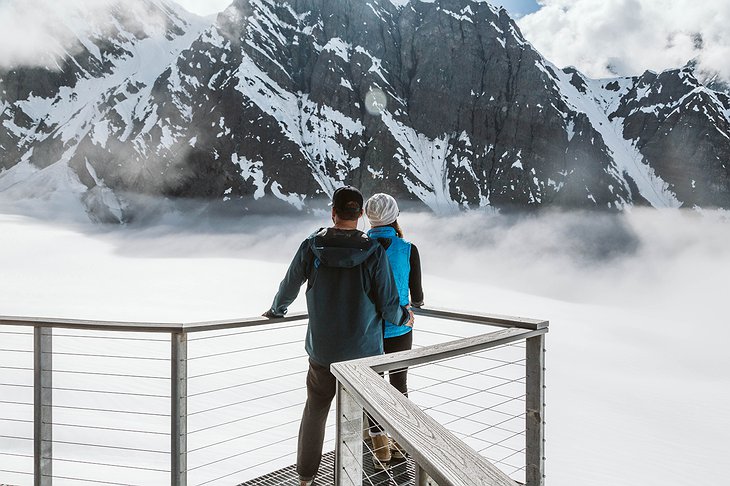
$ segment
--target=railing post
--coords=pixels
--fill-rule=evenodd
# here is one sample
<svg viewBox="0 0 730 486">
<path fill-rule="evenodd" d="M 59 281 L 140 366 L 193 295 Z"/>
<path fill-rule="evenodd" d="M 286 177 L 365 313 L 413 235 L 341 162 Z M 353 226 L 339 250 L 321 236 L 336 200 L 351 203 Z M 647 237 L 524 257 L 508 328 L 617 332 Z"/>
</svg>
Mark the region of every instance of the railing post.
<svg viewBox="0 0 730 486">
<path fill-rule="evenodd" d="M 187 486 L 187 332 L 171 332 L 171 486 Z"/>
<path fill-rule="evenodd" d="M 361 486 L 363 471 L 363 408 L 359 405 L 342 385 L 338 381 L 336 397 L 336 411 L 337 417 L 335 455 L 335 486 Z"/>
<path fill-rule="evenodd" d="M 526 486 L 544 486 L 544 407 L 545 385 L 545 334 L 526 339 Z"/>
<path fill-rule="evenodd" d="M 415 469 L 415 483 L 414 481 L 415 486 L 438 486 L 436 482 L 426 473 L 424 469 L 419 466 L 421 465 L 416 464 Z"/>
<path fill-rule="evenodd" d="M 34 330 L 34 486 L 51 486 L 52 482 L 52 397 L 53 393 L 52 386 L 52 328 L 35 325 Z"/>
</svg>

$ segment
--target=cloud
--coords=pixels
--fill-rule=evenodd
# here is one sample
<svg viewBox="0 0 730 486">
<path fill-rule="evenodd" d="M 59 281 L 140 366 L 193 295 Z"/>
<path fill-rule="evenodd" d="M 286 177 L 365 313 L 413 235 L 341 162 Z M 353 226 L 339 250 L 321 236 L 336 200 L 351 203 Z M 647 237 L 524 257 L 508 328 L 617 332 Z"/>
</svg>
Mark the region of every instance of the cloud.
<svg viewBox="0 0 730 486">
<path fill-rule="evenodd" d="M 726 0 L 707 0 L 700 2 L 687 0 L 541 0 L 542 9 L 522 18 L 518 22 L 525 36 L 546 58 L 560 66 L 572 65 L 593 77 L 608 77 L 618 75 L 637 75 L 648 69 L 656 71 L 684 66 L 689 60 L 696 59 L 703 70 L 719 73 L 723 78 L 730 79 L 730 3 Z"/>
<path fill-rule="evenodd" d="M 418 246 L 425 276 L 424 288 L 429 305 L 445 300 L 432 287 L 431 280 L 458 282 L 462 286 L 491 287 L 567 302 L 613 307 L 658 310 L 663 315 L 686 318 L 701 316 L 710 318 L 721 305 L 727 276 L 716 269 L 727 267 L 730 260 L 730 212 L 716 211 L 661 210 L 634 208 L 630 213 L 613 213 L 545 211 L 539 214 L 509 215 L 485 213 L 477 211 L 443 217 L 426 212 L 402 211 L 399 221 L 406 237 Z M 272 213 L 242 215 L 218 212 L 192 201 L 184 212 L 172 211 L 127 226 L 131 231 L 112 231 L 107 234 L 120 256 L 131 258 L 241 258 L 287 265 L 302 240 L 318 228 L 330 225 L 329 212 L 287 215 Z M 361 220 L 358 227 L 364 231 L 370 227 Z M 284 266 L 274 280 L 283 276 Z"/>
<path fill-rule="evenodd" d="M 626 214 L 560 213 L 516 217 L 473 213 L 445 218 L 423 213 L 401 212 L 400 223 L 421 251 L 427 305 L 463 310 L 551 319 L 547 343 L 548 444 L 552 458 L 550 472 L 554 484 L 604 486 L 627 484 L 726 484 L 724 469 L 716 466 L 726 459 L 730 416 L 720 404 L 730 401 L 727 307 L 727 270 L 730 266 L 730 214 L 718 212 L 703 215 L 690 211 L 658 211 L 638 208 Z M 269 306 L 300 240 L 319 226 L 330 224 L 327 213 L 311 216 L 248 216 L 216 221 L 201 213 L 171 214 L 164 224 L 110 228 L 59 225 L 57 218 L 43 222 L 0 213 L 3 244 L 0 254 L 2 309 L 4 314 L 116 320 L 184 322 L 256 316 Z M 495 330 L 418 317 L 414 333 L 415 345 L 432 344 L 449 334 L 467 335 Z M 252 333 L 236 337 L 225 331 L 226 340 L 190 340 L 190 353 L 195 356 L 251 347 Z M 92 340 L 102 354 L 120 354 L 114 343 L 130 348 L 127 342 L 83 339 L 85 346 Z M 261 357 L 243 353 L 214 359 L 215 366 L 227 361 L 261 363 Z M 254 331 L 272 342 L 302 341 L 303 337 Z M 54 341 L 54 346 L 76 349 L 83 344 L 68 336 Z M 135 354 L 143 347 L 155 355 L 165 343 L 136 342 Z M 213 465 L 208 477 L 217 477 L 241 461 L 237 458 L 232 465 Z M 146 472 L 139 484 L 159 484 L 156 473 Z M 22 352 L 2 357 L 24 367 Z M 32 343 L 27 336 L 4 336 L 5 341 Z M 109 390 L 108 382 L 88 379 L 88 385 Z M 292 356 L 267 347 L 271 359 Z M 291 311 L 304 309 L 304 289 Z M 22 464 L 10 457 L 7 468 L 21 470 Z M 22 390 L 11 389 L 10 399 L 22 399 Z M 91 370 L 89 363 L 75 363 L 76 369 Z M 138 380 L 125 389 L 140 391 Z M 292 353 L 301 353 L 302 345 L 294 343 Z M 124 438 L 110 436 L 113 445 Z M 507 376 L 499 369 L 487 373 Z M 208 379 L 205 387 L 219 386 Z"/>
<path fill-rule="evenodd" d="M 210 15 L 221 12 L 231 4 L 234 0 L 177 0 L 177 3 L 189 11 L 202 16 Z"/>
<path fill-rule="evenodd" d="M 19 65 L 46 66 L 55 66 L 57 61 L 64 53 L 64 46 L 72 46 L 74 39 L 73 33 L 58 18 L 54 23 L 52 16 L 44 15 L 46 5 L 41 1 L 36 0 L 20 1 L 9 0 L 0 3 L 0 68 L 9 69 Z"/>
<path fill-rule="evenodd" d="M 62 69 L 61 61 L 64 57 L 77 54 L 83 47 L 86 38 L 106 37 L 116 30 L 115 20 L 122 24 L 143 25 L 147 28 L 158 29 L 165 25 L 166 19 L 162 11 L 153 2 L 137 0 L 0 0 L 0 69 L 13 69 L 21 66 L 54 69 Z"/>
</svg>

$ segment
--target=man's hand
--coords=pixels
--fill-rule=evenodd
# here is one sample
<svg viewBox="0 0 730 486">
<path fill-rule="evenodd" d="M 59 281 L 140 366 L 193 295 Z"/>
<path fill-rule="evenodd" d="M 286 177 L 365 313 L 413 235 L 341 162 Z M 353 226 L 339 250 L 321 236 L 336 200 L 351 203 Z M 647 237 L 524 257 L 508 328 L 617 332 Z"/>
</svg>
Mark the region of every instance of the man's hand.
<svg viewBox="0 0 730 486">
<path fill-rule="evenodd" d="M 268 310 L 261 315 L 269 319 L 285 317 L 282 315 L 278 315 L 274 313 L 270 308 L 269 310 Z"/>
<path fill-rule="evenodd" d="M 412 310 L 410 308 L 410 304 L 407 308 L 409 314 L 409 318 L 408 321 L 405 325 L 412 328 L 414 324 L 415 320 L 415 316 Z"/>
</svg>

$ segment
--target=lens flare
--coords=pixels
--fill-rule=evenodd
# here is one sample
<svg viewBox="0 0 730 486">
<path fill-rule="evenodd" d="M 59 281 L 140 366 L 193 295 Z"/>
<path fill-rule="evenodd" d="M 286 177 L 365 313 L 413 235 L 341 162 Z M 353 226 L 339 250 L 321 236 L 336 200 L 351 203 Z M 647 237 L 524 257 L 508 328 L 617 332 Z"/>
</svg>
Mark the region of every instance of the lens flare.
<svg viewBox="0 0 730 486">
<path fill-rule="evenodd" d="M 371 88 L 368 92 L 365 97 L 365 106 L 368 113 L 374 116 L 378 116 L 386 109 L 387 105 L 387 96 L 381 89 L 377 88 Z"/>
</svg>

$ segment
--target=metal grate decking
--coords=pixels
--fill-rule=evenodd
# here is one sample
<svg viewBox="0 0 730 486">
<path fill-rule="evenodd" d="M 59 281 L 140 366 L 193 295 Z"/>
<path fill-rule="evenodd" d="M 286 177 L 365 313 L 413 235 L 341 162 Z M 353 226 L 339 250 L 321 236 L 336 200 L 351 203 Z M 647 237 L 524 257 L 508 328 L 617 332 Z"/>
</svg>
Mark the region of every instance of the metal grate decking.
<svg viewBox="0 0 730 486">
<path fill-rule="evenodd" d="M 415 464 L 409 459 L 391 462 L 392 467 L 387 471 L 374 471 L 370 453 L 366 452 L 363 456 L 363 484 L 370 486 L 415 486 Z M 261 477 L 241 484 L 240 486 L 298 486 L 298 478 L 294 464 Z M 330 452 L 323 455 L 318 475 L 314 482 L 313 486 L 334 486 L 334 452 Z"/>
</svg>

